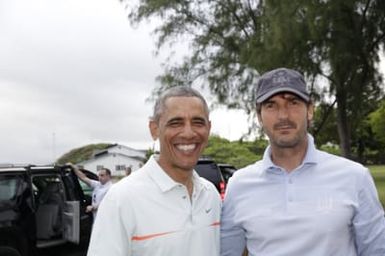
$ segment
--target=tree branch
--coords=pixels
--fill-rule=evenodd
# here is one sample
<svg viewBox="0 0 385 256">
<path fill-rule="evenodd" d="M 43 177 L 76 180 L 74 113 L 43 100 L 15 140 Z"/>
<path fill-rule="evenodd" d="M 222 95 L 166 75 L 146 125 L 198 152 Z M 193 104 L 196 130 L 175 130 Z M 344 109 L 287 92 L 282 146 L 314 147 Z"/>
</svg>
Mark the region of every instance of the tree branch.
<svg viewBox="0 0 385 256">
<path fill-rule="evenodd" d="M 316 137 L 321 130 L 324 125 L 326 122 L 330 114 L 333 110 L 334 109 L 334 105 L 337 103 L 337 99 L 335 99 L 333 103 L 328 107 L 328 109 L 323 117 L 321 122 L 320 124 L 314 132 L 314 137 Z"/>
</svg>

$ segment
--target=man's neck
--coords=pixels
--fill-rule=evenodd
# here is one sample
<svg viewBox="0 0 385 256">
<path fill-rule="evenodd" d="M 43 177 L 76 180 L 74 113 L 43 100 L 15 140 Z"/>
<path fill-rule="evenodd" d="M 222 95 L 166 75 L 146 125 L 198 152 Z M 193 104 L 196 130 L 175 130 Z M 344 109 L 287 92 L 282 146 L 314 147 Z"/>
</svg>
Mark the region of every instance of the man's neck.
<svg viewBox="0 0 385 256">
<path fill-rule="evenodd" d="M 271 145 L 271 159 L 274 164 L 283 168 L 289 173 L 301 165 L 305 157 L 307 150 L 307 139 L 306 139 L 299 145 L 295 147 L 291 148 L 281 148 Z"/>
<path fill-rule="evenodd" d="M 175 168 L 171 166 L 166 166 L 158 159 L 156 159 L 158 163 L 166 174 L 172 179 L 176 182 L 177 182 L 184 185 L 187 189 L 190 197 L 191 198 L 193 190 L 193 169 L 189 170 L 184 170 Z"/>
</svg>

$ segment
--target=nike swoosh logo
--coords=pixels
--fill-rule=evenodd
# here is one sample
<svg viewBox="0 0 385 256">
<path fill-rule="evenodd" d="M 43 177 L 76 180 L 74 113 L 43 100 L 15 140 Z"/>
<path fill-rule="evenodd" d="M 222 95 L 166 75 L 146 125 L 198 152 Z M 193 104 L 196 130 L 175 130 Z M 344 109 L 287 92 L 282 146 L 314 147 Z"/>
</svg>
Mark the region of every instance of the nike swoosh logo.
<svg viewBox="0 0 385 256">
<path fill-rule="evenodd" d="M 205 212 L 208 213 L 213 209 L 211 208 L 207 209 L 206 208 Z"/>
</svg>

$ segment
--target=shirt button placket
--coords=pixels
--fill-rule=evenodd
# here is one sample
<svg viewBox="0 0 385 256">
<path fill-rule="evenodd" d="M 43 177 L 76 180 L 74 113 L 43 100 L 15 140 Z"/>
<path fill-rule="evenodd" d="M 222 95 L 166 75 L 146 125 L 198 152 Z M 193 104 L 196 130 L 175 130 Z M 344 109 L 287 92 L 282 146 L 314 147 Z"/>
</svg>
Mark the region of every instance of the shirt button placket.
<svg viewBox="0 0 385 256">
<path fill-rule="evenodd" d="M 178 185 L 178 187 L 180 190 L 182 195 L 181 197 L 183 201 L 184 212 L 185 210 L 189 216 L 190 226 L 193 222 L 192 207 L 192 201 L 190 200 L 194 200 L 189 198 L 187 189 L 186 187 L 182 185 Z"/>
<path fill-rule="evenodd" d="M 292 203 L 294 199 L 293 188 L 293 176 L 292 178 L 289 174 L 287 177 L 287 185 L 286 183 L 287 189 L 287 199 L 289 203 Z"/>
</svg>

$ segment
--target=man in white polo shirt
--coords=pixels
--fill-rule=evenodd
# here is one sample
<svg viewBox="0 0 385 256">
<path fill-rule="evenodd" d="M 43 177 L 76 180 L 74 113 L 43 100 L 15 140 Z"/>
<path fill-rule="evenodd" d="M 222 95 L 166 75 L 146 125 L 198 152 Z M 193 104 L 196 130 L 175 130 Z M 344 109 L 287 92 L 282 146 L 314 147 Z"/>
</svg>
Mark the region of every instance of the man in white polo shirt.
<svg viewBox="0 0 385 256">
<path fill-rule="evenodd" d="M 95 223 L 87 256 L 215 256 L 219 255 L 219 228 L 221 199 L 214 185 L 204 179 L 199 177 L 193 169 L 200 155 L 207 143 L 211 125 L 207 105 L 200 93 L 190 87 L 173 87 L 162 94 L 155 105 L 153 115 L 149 122 L 149 127 L 154 140 L 159 139 L 160 151 L 159 156 L 152 156 L 144 166 L 138 170 L 114 185 L 107 194 L 99 208 L 98 217 Z"/>
<path fill-rule="evenodd" d="M 80 179 L 90 187 L 93 189 L 92 194 L 92 203 L 86 207 L 86 212 L 92 212 L 94 220 L 95 220 L 97 212 L 99 205 L 107 192 L 110 188 L 112 186 L 111 175 L 111 171 L 107 168 L 103 168 L 99 170 L 98 169 L 97 175 L 98 173 L 98 182 L 97 180 L 93 180 L 87 177 L 83 172 L 79 170 L 77 166 L 73 165 L 72 163 L 68 163 L 69 166 L 71 166 L 75 173 L 78 177 Z"/>
</svg>

